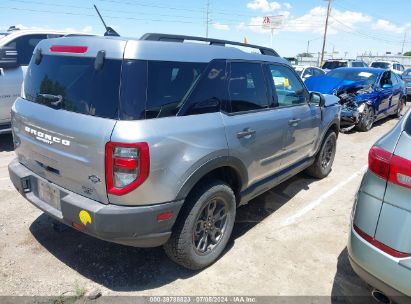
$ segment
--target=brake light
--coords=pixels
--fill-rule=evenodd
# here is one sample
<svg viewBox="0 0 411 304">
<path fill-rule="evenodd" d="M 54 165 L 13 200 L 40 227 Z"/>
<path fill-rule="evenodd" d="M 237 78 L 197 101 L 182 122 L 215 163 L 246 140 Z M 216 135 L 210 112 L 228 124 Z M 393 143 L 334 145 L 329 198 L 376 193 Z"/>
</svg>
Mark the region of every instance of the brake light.
<svg viewBox="0 0 411 304">
<path fill-rule="evenodd" d="M 370 149 L 369 154 L 369 169 L 373 172 L 380 177 L 384 179 L 388 179 L 389 175 L 390 167 L 390 162 L 392 155 L 391 153 L 379 147 L 375 146 L 374 146 Z"/>
<path fill-rule="evenodd" d="M 124 195 L 135 189 L 145 181 L 149 175 L 150 161 L 148 144 L 144 142 L 140 143 L 126 143 L 108 142 L 106 145 L 106 184 L 108 193 L 116 195 Z"/>
<path fill-rule="evenodd" d="M 65 53 L 85 53 L 88 49 L 88 47 L 86 46 L 70 46 L 58 45 L 54 45 L 50 47 L 50 51 L 52 52 Z"/>
<path fill-rule="evenodd" d="M 373 146 L 369 153 L 369 169 L 373 172 L 380 177 L 393 183 L 402 186 L 406 187 L 411 188 L 411 161 L 408 160 L 393 154 L 379 147 Z"/>
<path fill-rule="evenodd" d="M 411 255 L 411 254 L 400 252 L 390 247 L 385 245 L 374 238 L 367 234 L 354 224 L 354 230 L 365 240 L 372 245 L 386 253 L 392 256 L 397 258 L 401 258 L 410 257 Z"/>
</svg>

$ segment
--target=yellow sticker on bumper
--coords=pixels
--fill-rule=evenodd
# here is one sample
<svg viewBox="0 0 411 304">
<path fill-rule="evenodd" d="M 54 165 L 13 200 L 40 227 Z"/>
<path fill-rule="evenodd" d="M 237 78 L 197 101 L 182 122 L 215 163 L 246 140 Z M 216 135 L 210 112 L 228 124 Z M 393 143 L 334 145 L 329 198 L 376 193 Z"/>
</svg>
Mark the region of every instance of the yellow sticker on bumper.
<svg viewBox="0 0 411 304">
<path fill-rule="evenodd" d="M 90 225 L 92 222 L 92 220 L 90 214 L 85 210 L 81 210 L 79 214 L 79 218 L 82 224 L 86 226 L 88 222 Z"/>
</svg>

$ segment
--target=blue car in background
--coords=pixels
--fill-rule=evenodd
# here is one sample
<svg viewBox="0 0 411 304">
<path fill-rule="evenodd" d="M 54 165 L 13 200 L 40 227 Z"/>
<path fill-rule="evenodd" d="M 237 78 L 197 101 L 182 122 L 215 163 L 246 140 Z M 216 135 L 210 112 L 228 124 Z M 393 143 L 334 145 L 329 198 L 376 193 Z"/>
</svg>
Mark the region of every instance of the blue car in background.
<svg viewBox="0 0 411 304">
<path fill-rule="evenodd" d="M 355 127 L 360 131 L 367 131 L 371 129 L 375 121 L 393 115 L 400 118 L 406 99 L 406 88 L 404 82 L 399 76 L 388 70 L 373 68 L 338 68 L 322 76 L 314 76 L 307 79 L 305 83 L 309 90 L 326 94 L 333 94 L 339 97 L 342 106 L 341 119 L 341 126 L 342 130 L 349 130 Z"/>
</svg>

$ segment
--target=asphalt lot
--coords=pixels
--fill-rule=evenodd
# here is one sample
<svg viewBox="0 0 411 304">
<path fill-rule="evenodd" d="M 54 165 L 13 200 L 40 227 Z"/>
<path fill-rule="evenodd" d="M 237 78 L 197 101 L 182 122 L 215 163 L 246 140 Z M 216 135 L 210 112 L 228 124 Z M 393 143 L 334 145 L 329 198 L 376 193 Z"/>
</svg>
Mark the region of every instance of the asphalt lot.
<svg viewBox="0 0 411 304">
<path fill-rule="evenodd" d="M 143 295 L 147 296 L 226 295 L 327 296 L 328 302 L 337 303 L 337 296 L 356 295 L 368 296 L 371 290 L 354 274 L 349 265 L 346 248 L 349 219 L 354 196 L 366 167 L 368 151 L 374 142 L 396 124 L 397 118 L 380 121 L 369 133 L 350 132 L 339 136 L 337 154 L 332 173 L 324 180 L 312 180 L 302 173 L 259 197 L 238 210 L 238 217 L 232 239 L 223 257 L 212 266 L 200 272 L 190 272 L 170 262 L 161 248 L 143 249 L 127 247 L 98 240 L 56 223 L 26 201 L 16 192 L 8 178 L 7 165 L 14 157 L 11 135 L 0 135 L 0 295 L 35 295 L 54 296 L 99 288 L 103 295 Z M 360 303 L 374 302 L 371 298 L 361 298 Z"/>
</svg>

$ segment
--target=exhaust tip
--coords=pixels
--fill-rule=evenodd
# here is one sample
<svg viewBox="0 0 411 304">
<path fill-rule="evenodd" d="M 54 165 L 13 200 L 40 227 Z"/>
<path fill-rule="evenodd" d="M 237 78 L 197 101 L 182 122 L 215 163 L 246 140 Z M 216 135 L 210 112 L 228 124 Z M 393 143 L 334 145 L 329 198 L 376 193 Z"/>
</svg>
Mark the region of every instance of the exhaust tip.
<svg viewBox="0 0 411 304">
<path fill-rule="evenodd" d="M 387 296 L 382 292 L 380 290 L 374 289 L 371 294 L 372 294 L 372 297 L 379 303 L 390 304 L 392 303 L 389 297 Z"/>
</svg>

